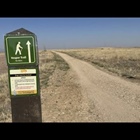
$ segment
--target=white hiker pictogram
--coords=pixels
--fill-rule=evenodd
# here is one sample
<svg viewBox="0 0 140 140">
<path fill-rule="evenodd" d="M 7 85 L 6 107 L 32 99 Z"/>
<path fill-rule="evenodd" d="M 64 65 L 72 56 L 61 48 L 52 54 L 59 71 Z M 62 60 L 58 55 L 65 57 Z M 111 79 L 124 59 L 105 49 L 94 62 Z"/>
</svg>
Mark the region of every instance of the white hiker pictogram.
<svg viewBox="0 0 140 140">
<path fill-rule="evenodd" d="M 18 42 L 16 46 L 16 50 L 15 54 L 16 56 L 18 52 L 21 56 L 21 50 L 24 48 L 20 46 L 20 42 Z"/>
</svg>

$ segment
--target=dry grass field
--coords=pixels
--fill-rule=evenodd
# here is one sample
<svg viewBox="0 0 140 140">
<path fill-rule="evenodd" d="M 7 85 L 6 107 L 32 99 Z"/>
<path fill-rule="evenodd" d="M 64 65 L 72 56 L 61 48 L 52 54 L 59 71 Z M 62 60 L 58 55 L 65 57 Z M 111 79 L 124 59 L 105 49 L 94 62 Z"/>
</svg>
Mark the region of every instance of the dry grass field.
<svg viewBox="0 0 140 140">
<path fill-rule="evenodd" d="M 78 90 L 73 91 L 73 90 L 69 91 L 69 90 L 72 85 L 74 90 L 74 86 L 76 88 L 77 88 L 76 84 L 73 84 L 72 80 L 74 81 L 72 77 L 74 76 L 69 77 L 69 73 L 67 76 L 67 74 L 69 70 L 69 65 L 58 55 L 50 51 L 40 51 L 39 54 L 39 58 L 40 82 L 40 86 L 41 90 L 40 91 L 41 95 L 42 109 L 42 116 L 43 122 L 49 121 L 50 122 L 58 120 L 59 121 L 64 120 L 66 119 L 60 119 L 64 117 L 64 112 L 69 109 L 67 109 L 69 104 L 70 106 L 69 108 L 73 108 L 74 110 L 77 100 L 76 102 L 77 96 L 73 101 L 74 95 L 78 96 Z M 4 54 L 1 54 L 1 58 L 0 65 L 1 63 L 0 72 L 0 122 L 11 122 L 11 105 L 9 92 L 8 83 L 8 79 L 7 68 Z M 71 96 L 71 98 L 65 96 L 66 94 Z M 66 89 L 66 87 L 70 87 L 70 88 Z M 77 95 L 74 93 L 77 92 Z M 58 94 L 61 93 L 62 91 L 62 94 Z M 69 102 L 66 101 L 69 100 Z M 68 103 L 71 102 L 70 104 Z"/>
<path fill-rule="evenodd" d="M 8 72 L 7 74 L 8 70 L 7 72 L 8 69 L 7 68 L 6 61 L 4 53 L 0 53 L 0 122 L 3 122 L 10 121 L 11 116 L 11 112 L 10 99 L 8 85 Z"/>
<path fill-rule="evenodd" d="M 2 52 L 0 55 L 0 73 L 0 122 L 11 122 L 11 110 L 10 97 L 8 85 L 8 75 L 7 71 L 8 73 L 7 68 L 8 68 L 6 64 L 5 56 Z M 54 72 L 55 66 L 56 65 L 54 60 L 54 56 L 53 54 L 49 52 L 45 53 L 41 51 L 39 53 L 40 65 L 39 63 L 40 75 L 40 79 L 41 89 L 42 89 L 47 86 L 49 78 L 50 75 Z"/>
<path fill-rule="evenodd" d="M 76 74 L 72 73 L 68 64 L 58 55 L 51 50 L 43 50 L 39 52 L 39 56 L 40 82 L 41 94 L 42 110 L 43 122 L 59 122 L 70 121 L 68 122 L 76 121 L 74 122 L 81 121 L 93 121 L 91 120 L 87 118 L 88 115 L 91 111 L 88 104 L 86 99 L 81 94 L 80 86 L 77 83 Z M 95 48 L 91 49 L 64 49 L 56 50 L 54 51 L 62 52 L 79 59 L 86 61 L 91 64 L 102 70 L 110 73 L 110 72 L 121 77 L 123 77 L 133 82 L 140 83 L 140 48 Z M 9 92 L 8 85 L 8 79 L 7 68 L 4 54 L 0 52 L 0 111 L 0 122 L 11 122 L 11 108 Z M 96 110 L 92 111 L 93 112 Z"/>
<path fill-rule="evenodd" d="M 103 69 L 111 72 L 117 74 L 117 75 L 128 79 L 135 82 L 139 82 L 140 84 L 140 48 L 95 48 L 91 49 L 75 49 L 63 50 L 59 51 L 70 55 L 79 59 L 84 60 L 94 65 L 94 66 L 98 66 L 98 68 L 103 68 Z"/>
</svg>

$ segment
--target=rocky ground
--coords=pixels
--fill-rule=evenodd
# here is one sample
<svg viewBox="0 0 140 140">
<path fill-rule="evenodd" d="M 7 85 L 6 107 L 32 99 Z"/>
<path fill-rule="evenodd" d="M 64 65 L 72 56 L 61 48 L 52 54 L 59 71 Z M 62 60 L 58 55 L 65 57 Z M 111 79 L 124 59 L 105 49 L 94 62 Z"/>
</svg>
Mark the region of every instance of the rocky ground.
<svg viewBox="0 0 140 140">
<path fill-rule="evenodd" d="M 120 78 L 116 76 L 109 74 L 98 69 L 88 63 L 71 57 L 60 53 L 48 51 L 42 51 L 40 54 L 40 66 L 41 96 L 42 118 L 42 122 L 140 122 L 140 89 L 140 85 Z M 0 106 L 0 122 L 11 122 L 11 112 L 10 99 L 8 95 L 8 86 L 6 87 L 2 87 L 3 91 L 1 92 L 0 101 L 1 101 Z M 1 61 L 0 62 L 1 66 L 0 75 L 3 79 L 7 80 L 7 75 L 3 73 L 7 73 L 7 67 L 5 62 L 4 55 L 0 54 Z M 62 58 L 59 57 L 54 54 L 59 54 Z M 65 61 L 61 61 L 63 57 Z M 3 93 L 5 89 L 5 95 Z M 66 64 L 67 61 L 68 67 Z"/>
</svg>

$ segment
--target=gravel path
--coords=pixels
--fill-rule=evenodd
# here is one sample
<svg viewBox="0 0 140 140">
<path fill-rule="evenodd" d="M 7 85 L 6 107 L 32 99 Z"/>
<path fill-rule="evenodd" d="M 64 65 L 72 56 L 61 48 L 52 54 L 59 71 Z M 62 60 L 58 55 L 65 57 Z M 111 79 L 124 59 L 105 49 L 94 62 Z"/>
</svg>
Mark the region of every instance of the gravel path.
<svg viewBox="0 0 140 140">
<path fill-rule="evenodd" d="M 140 85 L 138 84 L 127 81 L 116 76 L 111 75 L 96 68 L 88 63 L 69 56 L 65 54 L 57 52 L 54 53 L 56 53 L 66 60 L 66 62 L 70 65 L 71 69 L 75 72 L 78 78 L 78 80 L 80 84 L 83 97 L 88 98 L 88 101 L 90 104 L 91 115 L 94 115 L 95 121 L 106 122 L 140 122 Z M 95 113 L 94 110 L 98 110 Z"/>
</svg>

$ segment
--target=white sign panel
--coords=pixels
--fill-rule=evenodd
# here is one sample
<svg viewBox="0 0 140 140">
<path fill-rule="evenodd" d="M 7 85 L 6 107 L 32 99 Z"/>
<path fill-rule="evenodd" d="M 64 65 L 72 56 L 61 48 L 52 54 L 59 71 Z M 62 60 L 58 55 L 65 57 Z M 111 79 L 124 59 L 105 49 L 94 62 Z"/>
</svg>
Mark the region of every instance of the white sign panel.
<svg viewBox="0 0 140 140">
<path fill-rule="evenodd" d="M 10 70 L 10 77 L 11 91 L 11 95 L 18 95 L 37 94 L 37 88 L 36 73 L 36 69 L 21 69 L 17 70 Z"/>
</svg>

